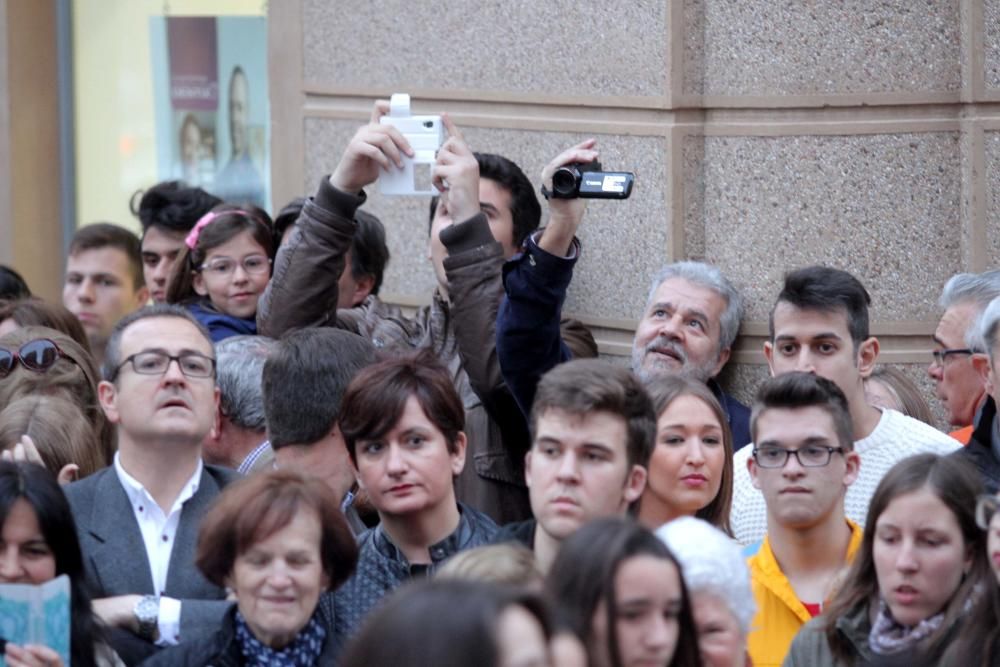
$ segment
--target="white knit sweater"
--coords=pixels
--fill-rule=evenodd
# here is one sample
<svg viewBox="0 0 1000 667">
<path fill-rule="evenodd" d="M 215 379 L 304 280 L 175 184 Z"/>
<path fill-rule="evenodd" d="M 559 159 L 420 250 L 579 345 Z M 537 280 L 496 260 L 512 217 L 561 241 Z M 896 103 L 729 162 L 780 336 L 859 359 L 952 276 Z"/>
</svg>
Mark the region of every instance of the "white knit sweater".
<svg viewBox="0 0 1000 667">
<path fill-rule="evenodd" d="M 885 409 L 876 427 L 868 437 L 855 441 L 854 446 L 860 456 L 861 462 L 858 479 L 848 488 L 845 499 L 845 512 L 847 517 L 864 526 L 870 499 L 882 478 L 894 464 L 906 457 L 922 453 L 946 454 L 960 447 L 958 441 L 928 425 L 894 410 Z M 767 514 L 763 494 L 752 485 L 747 467 L 747 461 L 754 449 L 751 443 L 734 454 L 734 485 L 731 522 L 735 538 L 742 544 L 750 544 L 762 540 L 767 530 Z"/>
</svg>

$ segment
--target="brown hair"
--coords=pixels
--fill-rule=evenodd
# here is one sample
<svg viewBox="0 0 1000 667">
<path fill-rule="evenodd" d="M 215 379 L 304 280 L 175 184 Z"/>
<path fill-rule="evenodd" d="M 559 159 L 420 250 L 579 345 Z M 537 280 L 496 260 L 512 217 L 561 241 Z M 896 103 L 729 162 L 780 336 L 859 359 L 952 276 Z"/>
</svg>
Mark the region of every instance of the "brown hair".
<svg viewBox="0 0 1000 667">
<path fill-rule="evenodd" d="M 960 528 L 967 553 L 972 559 L 971 568 L 945 607 L 945 620 L 939 628 L 920 644 L 920 655 L 939 656 L 947 646 L 951 631 L 978 584 L 992 575 L 986 556 L 986 535 L 976 526 L 975 515 L 976 500 L 982 486 L 978 472 L 963 459 L 932 454 L 921 454 L 904 459 L 895 465 L 882 479 L 872 497 L 867 514 L 862 543 L 850 568 L 844 577 L 842 586 L 824 610 L 825 624 L 823 628 L 834 657 L 848 664 L 854 664 L 854 650 L 837 627 L 838 619 L 853 612 L 862 605 L 869 605 L 879 589 L 873 554 L 877 521 L 892 501 L 901 496 L 926 489 L 932 492 L 951 512 Z"/>
<path fill-rule="evenodd" d="M 62 305 L 50 304 L 36 297 L 29 297 L 24 299 L 14 300 L 0 300 L 0 322 L 9 319 L 13 320 L 19 327 L 32 326 L 44 326 L 67 334 L 89 353 L 90 349 L 89 340 L 78 318 Z"/>
<path fill-rule="evenodd" d="M 697 511 L 695 516 L 706 521 L 731 536 L 730 514 L 732 502 L 734 473 L 733 468 L 733 439 L 726 414 L 718 400 L 705 383 L 695 379 L 679 375 L 669 375 L 655 378 L 646 384 L 658 420 L 675 399 L 685 396 L 691 396 L 700 400 L 709 407 L 719 424 L 723 434 L 724 464 L 719 491 L 709 504 Z"/>
<path fill-rule="evenodd" d="M 29 395 L 40 394 L 61 396 L 77 406 L 91 423 L 99 438 L 101 454 L 106 465 L 110 464 L 115 449 L 114 430 L 100 406 L 97 390 L 99 378 L 97 369 L 91 354 L 66 334 L 46 327 L 28 326 L 0 336 L 0 347 L 16 350 L 29 341 L 45 338 L 53 341 L 66 356 L 59 358 L 52 367 L 43 373 L 27 370 L 20 363 L 5 377 L 0 380 L 0 405 L 6 405 L 18 398 Z"/>
<path fill-rule="evenodd" d="M 655 444 L 656 416 L 649 396 L 638 379 L 626 369 L 598 359 L 577 359 L 559 365 L 544 375 L 538 385 L 531 410 L 530 427 L 533 441 L 537 430 L 537 421 L 547 410 L 554 409 L 577 415 L 583 415 L 596 411 L 603 411 L 621 417 L 626 425 L 626 458 L 628 466 L 637 465 L 647 468 Z"/>
<path fill-rule="evenodd" d="M 332 489 L 320 479 L 289 470 L 272 470 L 260 473 L 228 485 L 201 522 L 199 532 L 195 563 L 209 581 L 223 587 L 231 574 L 237 557 L 254 545 L 279 531 L 303 511 L 314 511 L 322 527 L 319 547 L 324 570 L 330 581 L 328 590 L 334 590 L 350 577 L 354 570 L 358 555 L 356 543 Z"/>
<path fill-rule="evenodd" d="M 358 372 L 348 387 L 341 403 L 339 426 L 352 461 L 357 465 L 356 448 L 358 441 L 382 437 L 394 427 L 401 417 L 409 397 L 414 397 L 428 418 L 442 434 L 451 453 L 457 451 L 457 440 L 465 425 L 464 407 L 447 369 L 429 349 L 413 354 L 408 354 L 381 361 Z"/>
<path fill-rule="evenodd" d="M 133 291 L 137 291 L 145 285 L 141 256 L 141 246 L 140 239 L 131 231 L 121 226 L 110 223 L 103 222 L 90 224 L 79 228 L 74 235 L 69 247 L 68 256 L 74 256 L 81 252 L 109 247 L 117 249 L 123 252 L 127 258 L 133 283 L 132 287 Z"/>
<path fill-rule="evenodd" d="M 166 301 L 171 304 L 183 303 L 200 298 L 194 290 L 194 275 L 199 272 L 210 250 L 226 243 L 244 231 L 250 232 L 253 239 L 263 248 L 268 258 L 273 259 L 275 250 L 273 223 L 265 211 L 255 206 L 247 205 L 238 206 L 229 204 L 222 204 L 213 208 L 209 213 L 217 216 L 200 230 L 193 250 L 185 245 L 175 264 L 167 290 Z"/>
<path fill-rule="evenodd" d="M 833 381 L 808 372 L 794 371 L 769 378 L 759 386 L 751 412 L 750 427 L 752 439 L 757 443 L 757 424 L 761 414 L 770 409 L 800 409 L 814 407 L 819 408 L 830 415 L 840 445 L 847 451 L 853 450 L 853 427 L 847 399 L 842 391 Z"/>
<path fill-rule="evenodd" d="M 873 370 L 865 382 L 876 381 L 886 386 L 895 397 L 901 408 L 901 413 L 933 426 L 933 417 L 930 409 L 916 384 L 907 375 L 896 367 L 879 364 Z"/>
<path fill-rule="evenodd" d="M 8 450 L 14 447 L 23 435 L 30 436 L 37 448 L 46 468 L 56 475 L 65 465 L 73 463 L 79 465 L 79 477 L 85 477 L 103 468 L 108 464 L 104 457 L 99 440 L 92 424 L 83 414 L 78 406 L 62 397 L 35 394 L 16 399 L 0 411 L 0 449 Z"/>
</svg>

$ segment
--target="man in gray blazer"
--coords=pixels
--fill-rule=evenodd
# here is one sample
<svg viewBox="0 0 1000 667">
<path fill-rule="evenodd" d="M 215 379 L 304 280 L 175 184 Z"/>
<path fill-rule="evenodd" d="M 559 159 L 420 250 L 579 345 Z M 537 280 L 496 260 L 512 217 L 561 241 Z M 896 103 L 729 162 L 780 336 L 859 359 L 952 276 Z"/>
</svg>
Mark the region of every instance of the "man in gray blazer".
<svg viewBox="0 0 1000 667">
<path fill-rule="evenodd" d="M 215 381 L 215 355 L 208 333 L 181 307 L 155 304 L 127 316 L 116 325 L 109 340 L 98 396 L 109 421 L 117 426 L 118 450 L 112 466 L 66 488 L 82 547 L 95 612 L 112 630 L 112 645 L 128 664 L 134 664 L 161 646 L 182 642 L 216 627 L 227 606 L 225 591 L 207 581 L 193 564 L 200 520 L 224 486 L 240 476 L 231 470 L 202 464 L 202 442 L 213 426 L 220 394 Z"/>
</svg>

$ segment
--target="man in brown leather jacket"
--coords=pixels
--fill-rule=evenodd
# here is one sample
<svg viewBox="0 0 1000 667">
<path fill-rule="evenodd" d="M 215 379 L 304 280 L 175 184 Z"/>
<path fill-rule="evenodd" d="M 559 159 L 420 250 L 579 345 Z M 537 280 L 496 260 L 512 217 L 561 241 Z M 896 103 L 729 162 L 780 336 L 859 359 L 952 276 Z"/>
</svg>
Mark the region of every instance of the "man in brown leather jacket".
<svg viewBox="0 0 1000 667">
<path fill-rule="evenodd" d="M 457 499 L 505 523 L 531 517 L 523 467 L 530 440 L 524 418 L 503 381 L 497 361 L 495 345 L 495 318 L 502 295 L 501 266 L 539 224 L 541 212 L 532 184 L 514 163 L 497 155 L 473 154 L 448 117 L 443 119 L 450 136 L 439 150 L 432 176 L 442 195 L 433 210 L 431 225 L 431 257 L 439 283 L 430 303 L 408 318 L 397 308 L 370 297 L 358 308 L 337 310 L 337 284 L 354 231 L 356 211 L 367 199 L 363 189 L 376 181 L 381 167 L 399 166 L 401 154 L 413 154 L 405 138 L 392 126 L 379 124 L 378 119 L 388 111 L 388 102 L 377 102 L 370 122 L 355 133 L 332 175 L 322 180 L 315 196 L 307 201 L 288 241 L 280 248 L 271 282 L 258 307 L 258 331 L 276 338 L 290 329 L 308 326 L 337 326 L 369 337 L 376 347 L 391 349 L 431 348 L 449 368 L 465 407 L 470 464 L 456 481 Z M 592 335 L 579 322 L 563 320 L 563 338 L 576 357 L 590 357 L 598 354 Z"/>
</svg>

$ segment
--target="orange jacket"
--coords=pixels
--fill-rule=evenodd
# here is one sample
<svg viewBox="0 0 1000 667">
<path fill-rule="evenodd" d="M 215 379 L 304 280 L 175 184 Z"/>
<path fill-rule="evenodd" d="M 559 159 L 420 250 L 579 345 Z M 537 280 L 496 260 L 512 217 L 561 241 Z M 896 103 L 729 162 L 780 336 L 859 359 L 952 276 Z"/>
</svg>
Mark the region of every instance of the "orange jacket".
<svg viewBox="0 0 1000 667">
<path fill-rule="evenodd" d="M 748 557 L 752 588 L 757 605 L 757 609 L 748 638 L 748 650 L 755 667 L 780 667 L 796 634 L 802 626 L 812 618 L 798 597 L 776 560 L 766 536 L 756 553 Z M 852 561 L 860 545 L 863 531 L 858 524 L 846 519 L 852 531 L 845 566 Z"/>
</svg>

